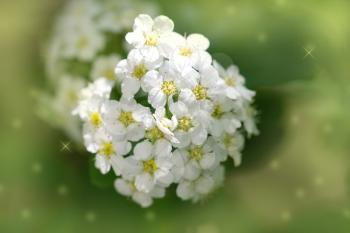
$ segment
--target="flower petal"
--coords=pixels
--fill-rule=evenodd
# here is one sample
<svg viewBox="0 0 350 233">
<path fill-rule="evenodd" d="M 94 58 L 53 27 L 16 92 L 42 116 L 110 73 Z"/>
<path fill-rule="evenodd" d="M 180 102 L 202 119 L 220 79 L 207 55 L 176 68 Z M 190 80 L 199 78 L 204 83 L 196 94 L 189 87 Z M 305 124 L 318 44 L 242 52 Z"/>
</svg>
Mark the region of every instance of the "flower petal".
<svg viewBox="0 0 350 233">
<path fill-rule="evenodd" d="M 199 162 L 202 169 L 209 169 L 214 165 L 215 161 L 215 154 L 211 153 L 207 153 L 209 154 L 205 154 L 201 160 Z"/>
<path fill-rule="evenodd" d="M 192 34 L 187 37 L 187 42 L 192 46 L 200 50 L 207 50 L 209 47 L 210 43 L 208 39 L 204 36 L 200 34 Z"/>
<path fill-rule="evenodd" d="M 172 146 L 170 142 L 164 139 L 159 139 L 161 140 L 157 140 L 155 144 L 154 151 L 155 155 L 159 157 L 168 156 L 169 156 L 172 150 Z"/>
<path fill-rule="evenodd" d="M 136 192 L 132 197 L 133 200 L 137 203 L 141 205 L 141 207 L 146 208 L 152 205 L 153 201 L 151 197 L 147 194 L 142 192 Z"/>
<path fill-rule="evenodd" d="M 191 161 L 185 165 L 184 178 L 190 180 L 194 180 L 198 178 L 200 174 L 200 169 L 196 163 L 192 161 Z"/>
<path fill-rule="evenodd" d="M 139 16 L 135 18 L 133 28 L 134 31 L 140 30 L 144 32 L 151 31 L 152 31 L 153 24 L 154 24 L 153 20 L 149 15 L 145 14 L 140 14 Z"/>
<path fill-rule="evenodd" d="M 144 141 L 139 143 L 135 146 L 134 151 L 134 155 L 137 160 L 143 161 L 148 160 L 151 156 L 152 151 L 153 149 L 153 145 L 147 140 Z"/>
<path fill-rule="evenodd" d="M 149 174 L 147 173 L 143 173 L 143 174 L 136 176 L 135 183 L 136 189 L 142 192 L 144 192 L 149 193 L 153 188 L 155 184 L 153 177 Z"/>
<path fill-rule="evenodd" d="M 125 78 L 122 83 L 121 86 L 122 92 L 124 97 L 127 98 L 132 98 L 137 93 L 140 88 L 140 82 L 137 80 L 133 78 Z"/>
<path fill-rule="evenodd" d="M 154 30 L 160 33 L 165 33 L 173 31 L 174 27 L 174 24 L 172 20 L 166 16 L 160 15 L 162 16 L 159 16 L 154 19 L 153 30 Z"/>
<path fill-rule="evenodd" d="M 182 182 L 178 185 L 176 190 L 177 196 L 184 200 L 186 200 L 191 199 L 194 195 L 194 187 L 191 182 L 190 182 L 184 181 L 186 182 Z"/>
<path fill-rule="evenodd" d="M 196 182 L 195 188 L 196 192 L 200 193 L 201 194 L 207 194 L 211 192 L 214 187 L 214 181 L 211 177 L 207 176 L 201 176 Z"/>
<path fill-rule="evenodd" d="M 153 88 L 149 93 L 148 99 L 152 106 L 152 107 L 156 108 L 156 109 L 160 107 L 164 107 L 166 103 L 166 99 L 167 99 L 165 94 L 159 89 L 161 88 Z"/>
<path fill-rule="evenodd" d="M 105 175 L 106 174 L 110 171 L 111 166 L 109 162 L 107 161 L 105 157 L 100 155 L 96 155 L 95 166 L 96 168 L 100 170 L 101 173 Z"/>
<path fill-rule="evenodd" d="M 115 179 L 114 185 L 115 189 L 121 194 L 125 196 L 129 196 L 132 195 L 132 192 L 129 182 L 125 181 L 124 179 L 117 179 L 116 181 Z"/>
</svg>

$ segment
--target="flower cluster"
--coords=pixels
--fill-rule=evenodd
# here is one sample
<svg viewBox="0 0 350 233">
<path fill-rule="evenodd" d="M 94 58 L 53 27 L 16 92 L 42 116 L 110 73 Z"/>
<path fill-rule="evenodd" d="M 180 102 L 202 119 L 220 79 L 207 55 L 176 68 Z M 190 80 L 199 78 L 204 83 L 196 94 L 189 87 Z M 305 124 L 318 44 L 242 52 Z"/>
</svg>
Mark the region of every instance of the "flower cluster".
<svg viewBox="0 0 350 233">
<path fill-rule="evenodd" d="M 140 12 L 146 12 L 150 14 L 156 14 L 158 10 L 153 3 L 140 0 L 70 0 L 64 8 L 54 25 L 53 32 L 50 40 L 46 47 L 44 56 L 46 68 L 46 76 L 48 77 L 50 90 L 40 94 L 39 99 L 39 115 L 47 121 L 56 127 L 62 129 L 75 141 L 79 141 L 81 133 L 80 120 L 70 114 L 77 104 L 79 91 L 86 85 L 86 80 L 94 80 L 103 77 L 109 80 L 118 81 L 114 71 L 115 65 L 128 50 L 123 44 L 122 41 L 127 31 L 132 28 L 133 20 Z"/>
<path fill-rule="evenodd" d="M 117 177 L 114 184 L 117 191 L 125 196 L 129 196 L 143 207 L 151 206 L 154 198 L 164 198 L 166 188 L 173 184 L 177 185 L 176 193 L 181 199 L 197 201 L 204 197 L 220 185 L 224 177 L 224 168 L 222 164 L 231 156 L 236 166 L 240 165 L 245 133 L 249 136 L 257 133 L 254 117 L 255 111 L 252 104 L 255 93 L 245 87 L 245 80 L 234 65 L 226 70 L 215 61 L 208 52 L 209 40 L 201 34 L 191 34 L 185 37 L 173 31 L 175 23 L 166 16 L 159 16 L 153 19 L 149 15 L 141 14 L 134 21 L 133 31 L 126 34 L 126 41 L 132 47 L 127 57 L 116 65 L 115 74 L 122 81 L 119 83 L 101 78 L 92 83 L 80 93 L 79 105 L 74 111 L 84 122 L 83 136 L 87 150 L 95 155 L 95 167 L 105 174 L 113 170 Z M 121 94 L 116 97 L 112 90 L 120 90 Z"/>
</svg>

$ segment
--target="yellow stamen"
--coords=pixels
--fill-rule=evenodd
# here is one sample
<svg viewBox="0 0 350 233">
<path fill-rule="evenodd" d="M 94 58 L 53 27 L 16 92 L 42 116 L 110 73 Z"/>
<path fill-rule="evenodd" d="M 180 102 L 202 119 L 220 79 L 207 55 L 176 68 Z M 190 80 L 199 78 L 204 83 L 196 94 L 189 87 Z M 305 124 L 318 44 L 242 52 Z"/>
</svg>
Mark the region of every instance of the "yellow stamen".
<svg viewBox="0 0 350 233">
<path fill-rule="evenodd" d="M 132 181 L 131 180 L 129 184 L 132 191 L 135 192 L 137 191 L 135 180 L 134 178 Z"/>
<path fill-rule="evenodd" d="M 152 175 L 158 170 L 158 167 L 154 159 L 153 159 L 143 162 L 143 168 L 144 172 L 148 173 Z"/>
<path fill-rule="evenodd" d="M 132 112 L 126 112 L 122 111 L 120 114 L 119 118 L 117 119 L 126 127 L 127 127 L 133 123 L 135 123 L 135 121 L 133 117 Z"/>
<path fill-rule="evenodd" d="M 114 154 L 114 150 L 112 142 L 105 142 L 101 147 L 99 151 L 99 153 L 107 157 L 108 158 L 109 158 Z"/>
<path fill-rule="evenodd" d="M 93 112 L 90 116 L 90 121 L 92 125 L 96 127 L 100 127 L 102 123 L 102 119 L 100 114 L 97 112 Z"/>
<path fill-rule="evenodd" d="M 228 78 L 225 78 L 225 82 L 227 86 L 234 87 L 236 84 L 234 79 L 230 77 L 226 77 Z"/>
<path fill-rule="evenodd" d="M 89 43 L 88 39 L 86 37 L 82 36 L 83 37 L 80 37 L 77 43 L 77 47 L 80 49 L 83 49 L 87 47 Z"/>
<path fill-rule="evenodd" d="M 115 73 L 113 69 L 106 69 L 104 72 L 103 77 L 104 77 L 109 80 L 113 81 L 117 78 L 116 77 Z"/>
<path fill-rule="evenodd" d="M 213 118 L 220 119 L 224 113 L 222 110 L 221 106 L 217 104 L 218 105 L 215 105 L 213 109 L 212 114 L 211 114 Z"/>
<path fill-rule="evenodd" d="M 225 146 L 225 147 L 229 147 L 235 144 L 235 141 L 233 136 L 229 134 L 226 133 L 224 136 L 223 142 Z"/>
<path fill-rule="evenodd" d="M 164 137 L 164 134 L 157 128 L 159 127 L 154 127 L 146 131 L 145 138 L 149 139 L 152 143 L 156 142 L 159 138 L 160 139 Z"/>
<path fill-rule="evenodd" d="M 168 96 L 169 96 L 176 93 L 177 89 L 174 83 L 174 81 L 164 81 L 162 85 L 161 89 L 164 93 L 165 94 Z"/>
<path fill-rule="evenodd" d="M 189 57 L 190 56 L 192 55 L 192 51 L 191 48 L 187 47 L 182 47 L 179 52 L 180 54 L 180 55 Z"/>
<path fill-rule="evenodd" d="M 145 35 L 145 45 L 151 46 L 155 46 L 158 45 L 160 36 L 158 33 L 154 32 L 155 33 L 149 33 Z"/>
<path fill-rule="evenodd" d="M 144 64 L 140 64 L 136 66 L 135 67 L 133 73 L 133 75 L 136 79 L 141 80 L 143 77 L 148 71 L 145 65 Z"/>
<path fill-rule="evenodd" d="M 192 90 L 197 100 L 203 100 L 207 98 L 208 97 L 207 94 L 207 89 L 203 86 L 199 84 L 200 85 L 198 85 Z"/>
<path fill-rule="evenodd" d="M 191 159 L 199 161 L 197 160 L 199 160 L 203 157 L 204 151 L 203 153 L 203 148 L 200 146 L 196 146 L 192 147 L 189 151 L 189 155 Z"/>
<path fill-rule="evenodd" d="M 67 95 L 67 96 L 69 103 L 73 104 L 77 103 L 78 99 L 78 96 L 76 91 L 72 89 L 70 90 L 68 90 Z"/>
<path fill-rule="evenodd" d="M 182 130 L 186 132 L 187 132 L 193 127 L 191 118 L 189 117 L 185 117 L 187 116 L 183 117 L 180 120 L 179 118 L 178 125 L 178 129 Z"/>
</svg>

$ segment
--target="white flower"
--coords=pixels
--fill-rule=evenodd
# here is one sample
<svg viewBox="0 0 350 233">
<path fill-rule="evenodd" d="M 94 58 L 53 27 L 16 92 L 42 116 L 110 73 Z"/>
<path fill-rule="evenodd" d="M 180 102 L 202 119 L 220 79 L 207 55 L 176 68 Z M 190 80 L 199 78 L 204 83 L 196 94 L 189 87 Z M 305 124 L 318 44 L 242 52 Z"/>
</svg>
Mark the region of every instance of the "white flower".
<svg viewBox="0 0 350 233">
<path fill-rule="evenodd" d="M 127 98 L 132 98 L 139 90 L 142 85 L 143 87 L 144 79 L 147 77 L 158 77 L 158 72 L 154 70 L 161 65 L 162 61 L 163 60 L 159 60 L 150 62 L 146 60 L 139 50 L 133 49 L 129 54 L 127 59 L 119 62 L 115 70 L 116 74 L 123 79 L 122 84 L 122 91 L 123 95 Z"/>
<path fill-rule="evenodd" d="M 71 19 L 87 18 L 91 18 L 96 16 L 101 10 L 100 6 L 95 1 L 91 0 L 76 0 L 69 2 L 69 3 L 66 8 L 65 11 L 66 16 Z"/>
<path fill-rule="evenodd" d="M 195 202 L 196 202 L 207 196 L 207 195 L 213 191 L 222 184 L 224 175 L 224 168 L 223 166 L 219 166 L 214 169 L 215 170 L 207 171 L 203 172 L 197 179 L 191 181 L 187 180 L 184 180 L 179 183 L 176 192 L 179 197 L 184 200 L 190 200 L 190 199 Z"/>
<path fill-rule="evenodd" d="M 131 30 L 133 21 L 136 16 L 137 16 L 138 12 L 144 12 L 152 15 L 158 11 L 157 6 L 150 2 L 137 1 L 131 0 L 120 0 L 118 1 L 107 1 L 105 4 L 105 11 L 98 19 L 98 23 L 99 27 L 105 31 L 116 33 L 121 33 L 125 30 Z"/>
<path fill-rule="evenodd" d="M 194 68 L 199 68 L 201 63 L 203 62 L 202 57 L 209 58 L 207 65 L 211 63 L 210 55 L 206 51 L 209 47 L 210 43 L 207 38 L 200 34 L 192 34 L 185 38 L 180 35 L 176 38 L 176 48 L 173 53 L 172 58 L 174 62 L 179 69 L 183 69 L 189 66 L 196 67 Z"/>
<path fill-rule="evenodd" d="M 209 129 L 211 134 L 216 137 L 218 137 L 224 133 L 225 132 L 230 133 L 234 133 L 237 129 L 241 127 L 241 122 L 233 112 L 234 108 L 234 102 L 226 97 L 222 97 L 224 98 L 217 99 L 212 106 L 211 111 L 211 118 L 212 116 L 211 122 L 209 125 Z"/>
<path fill-rule="evenodd" d="M 253 135 L 258 135 L 259 133 L 259 131 L 256 124 L 256 119 L 257 111 L 253 107 L 246 103 L 244 104 L 243 105 L 241 111 L 242 109 L 241 115 L 242 113 L 242 119 L 244 126 L 245 129 L 248 135 L 248 137 L 251 137 Z"/>
<path fill-rule="evenodd" d="M 145 117 L 149 117 L 150 113 L 149 109 L 139 104 L 137 104 L 135 100 L 128 100 L 123 98 L 119 101 L 111 100 L 104 103 L 101 110 L 102 114 L 103 121 L 105 122 L 108 133 L 109 132 L 116 137 L 124 140 L 137 141 L 143 138 L 145 133 L 145 130 L 142 124 Z"/>
<path fill-rule="evenodd" d="M 173 166 L 171 170 L 174 179 L 174 183 L 178 183 L 182 179 L 185 172 L 185 162 L 186 162 L 182 153 L 179 149 L 176 149 L 172 154 L 172 162 Z"/>
<path fill-rule="evenodd" d="M 172 76 L 168 75 L 154 75 L 156 76 L 151 76 L 145 77 L 144 82 L 144 90 L 148 92 L 148 99 L 150 104 L 155 108 L 163 107 L 167 104 L 168 100 L 173 98 L 174 95 L 178 94 L 178 90 L 180 80 L 176 79 Z"/>
<path fill-rule="evenodd" d="M 153 202 L 153 198 L 161 198 L 165 196 L 165 188 L 157 185 L 155 185 L 153 189 L 149 192 L 148 193 L 137 190 L 134 179 L 129 180 L 120 178 L 115 180 L 114 185 L 115 189 L 121 194 L 125 196 L 129 196 L 133 199 L 132 200 L 139 204 L 144 208 L 151 206 Z"/>
<path fill-rule="evenodd" d="M 95 82 L 91 83 L 85 88 L 80 91 L 79 96 L 79 103 L 77 107 L 73 110 L 73 114 L 75 115 L 79 115 L 81 119 L 85 120 L 84 121 L 88 120 L 92 113 L 100 112 L 100 108 L 102 104 L 102 102 L 108 99 L 110 95 L 112 88 L 110 84 L 106 79 L 102 78 L 101 79 L 97 79 Z M 95 124 L 98 125 L 100 124 Z"/>
<path fill-rule="evenodd" d="M 172 154 L 171 152 L 172 148 L 170 143 L 166 140 L 157 140 L 154 144 L 146 140 L 137 144 L 134 149 L 134 155 L 131 157 L 137 169 L 137 173 L 135 176 L 135 185 L 137 190 L 148 193 L 156 186 L 154 185 L 159 185 L 162 187 L 166 187 L 170 185 L 173 181 L 173 176 L 171 172 L 172 165 L 171 158 Z"/>
<path fill-rule="evenodd" d="M 210 101 L 210 99 L 214 98 L 222 93 L 221 82 L 220 77 L 219 79 L 218 73 L 213 66 L 210 65 L 200 70 L 200 77 L 197 82 L 193 82 L 189 83 L 189 88 L 182 89 L 179 95 L 179 99 L 189 105 L 196 106 L 203 104 L 207 105 Z"/>
<path fill-rule="evenodd" d="M 197 179 L 199 175 L 200 175 L 202 170 L 209 170 L 213 168 L 218 163 L 218 159 L 216 159 L 216 156 L 213 150 L 213 149 L 209 143 L 205 143 L 205 144 L 200 146 L 196 145 L 191 145 L 188 147 L 184 149 L 179 149 L 179 151 L 183 157 L 184 161 L 185 167 L 183 178 L 189 180 L 193 180 Z"/>
<path fill-rule="evenodd" d="M 103 56 L 96 58 L 96 59 L 93 64 L 91 72 L 91 77 L 94 81 L 95 80 L 99 78 L 104 78 L 112 82 L 117 81 L 118 81 L 118 77 L 115 73 L 115 67 L 116 65 L 121 59 L 119 55 L 111 55 L 109 56 Z"/>
<path fill-rule="evenodd" d="M 92 26 L 92 21 L 88 20 L 81 25 L 77 28 L 66 35 L 65 42 L 62 52 L 64 58 L 73 59 L 75 58 L 84 61 L 91 61 L 95 56 L 104 46 L 104 41 L 105 39 L 102 33 Z"/>
<path fill-rule="evenodd" d="M 207 50 L 209 46 L 209 40 L 200 34 L 191 34 L 186 38 L 172 31 L 174 26 L 171 20 L 164 16 L 160 16 L 154 19 L 147 15 L 139 15 L 134 22 L 133 32 L 127 34 L 126 39 L 133 47 L 126 59 L 119 61 L 105 58 L 99 59 L 93 63 L 92 78 L 98 78 L 95 82 L 82 90 L 79 96 L 79 103 L 74 113 L 79 115 L 84 124 L 83 129 L 84 142 L 87 150 L 96 155 L 96 167 L 105 175 L 112 167 L 117 177 L 114 186 L 122 195 L 129 196 L 143 207 L 151 206 L 154 198 L 162 198 L 165 194 L 165 189 L 174 183 L 178 184 L 177 194 L 181 199 L 197 201 L 205 197 L 223 182 L 224 170 L 223 163 L 232 156 L 235 166 L 240 165 L 245 133 L 249 135 L 257 133 L 255 122 L 256 113 L 252 105 L 254 93 L 245 87 L 245 81 L 236 68 L 232 66 L 225 70 L 213 61 Z M 114 64 L 116 77 L 121 81 L 121 85 L 114 81 L 115 77 L 111 70 Z"/>
<path fill-rule="evenodd" d="M 154 116 L 156 127 L 161 131 L 165 138 L 166 138 L 173 143 L 177 144 L 178 143 L 179 143 L 178 139 L 175 137 L 173 132 L 177 126 L 178 122 L 175 116 L 172 116 L 171 120 L 165 117 L 166 113 L 165 108 L 158 108 L 153 116 Z"/>
<path fill-rule="evenodd" d="M 178 123 L 175 132 L 174 130 L 175 137 L 181 142 L 175 146 L 182 148 L 187 146 L 192 143 L 196 145 L 202 145 L 206 141 L 208 134 L 206 127 L 207 127 L 206 120 L 209 116 L 209 112 L 206 111 L 202 111 L 194 107 L 190 108 L 184 103 L 180 101 L 175 103 L 171 102 L 169 106 L 171 112 L 177 119 Z"/>
<path fill-rule="evenodd" d="M 218 144 L 229 156 L 233 158 L 235 165 L 235 166 L 239 166 L 241 163 L 241 152 L 244 146 L 244 138 L 242 134 L 240 132 L 236 131 L 235 133 L 227 133 L 227 132 L 223 134 L 218 138 L 216 138 L 216 140 Z"/>
<path fill-rule="evenodd" d="M 255 96 L 255 92 L 250 90 L 245 87 L 245 81 L 244 77 L 242 77 L 237 66 L 232 65 L 226 70 L 219 64 L 216 62 L 214 62 L 214 67 L 218 70 L 220 77 L 224 80 L 224 84 L 226 96 L 232 99 L 242 98 L 244 100 L 251 102 L 253 97 Z"/>
<path fill-rule="evenodd" d="M 71 113 L 78 104 L 78 97 L 80 90 L 85 86 L 85 82 L 82 78 L 65 75 L 65 76 L 61 77 L 58 83 L 56 95 L 53 98 L 51 105 L 53 109 L 56 116 L 55 117 L 61 121 L 59 124 L 74 140 L 79 141 L 80 135 L 80 128 L 77 119 Z"/>
<path fill-rule="evenodd" d="M 85 145 L 88 151 L 92 153 L 96 154 L 95 161 L 95 166 L 100 170 L 103 175 L 109 172 L 112 165 L 114 170 L 117 175 L 121 174 L 123 167 L 123 160 L 122 156 L 128 154 L 131 149 L 131 144 L 126 141 L 118 141 L 116 140 L 102 129 L 95 132 L 90 132 L 87 128 L 84 133 L 84 137 Z"/>
<path fill-rule="evenodd" d="M 59 78 L 56 83 L 56 91 L 53 95 L 50 93 L 39 93 L 38 99 L 40 104 L 38 111 L 39 116 L 46 120 L 50 124 L 54 127 L 61 129 L 72 139 L 76 142 L 81 142 L 81 130 L 80 123 L 79 119 L 71 114 L 71 113 L 78 103 L 79 98 L 78 98 L 80 90 L 84 87 L 85 83 L 84 78 L 68 75 L 59 76 Z"/>
<path fill-rule="evenodd" d="M 134 48 L 141 49 L 142 53 L 146 56 L 148 60 L 153 61 L 158 60 L 160 56 L 168 57 L 172 50 L 173 45 L 171 43 L 174 36 L 173 30 L 174 28 L 174 24 L 172 20 L 165 16 L 158 16 L 153 20 L 149 15 L 141 14 L 135 19 L 133 28 L 133 32 L 128 33 L 126 36 L 126 41 L 130 44 L 134 46 Z"/>
</svg>

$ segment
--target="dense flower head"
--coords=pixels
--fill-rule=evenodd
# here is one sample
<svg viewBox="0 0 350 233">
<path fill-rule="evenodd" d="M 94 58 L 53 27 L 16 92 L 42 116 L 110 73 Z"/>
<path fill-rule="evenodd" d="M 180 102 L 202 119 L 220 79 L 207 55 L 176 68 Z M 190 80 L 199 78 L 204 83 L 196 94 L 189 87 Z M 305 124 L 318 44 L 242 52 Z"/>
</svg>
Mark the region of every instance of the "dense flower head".
<svg viewBox="0 0 350 233">
<path fill-rule="evenodd" d="M 114 73 L 115 66 L 121 59 L 121 54 L 127 53 L 128 48 L 120 41 L 132 27 L 134 18 L 141 12 L 146 12 L 150 14 L 157 14 L 158 9 L 156 4 L 152 2 L 140 0 L 70 0 L 64 5 L 55 22 L 50 39 L 46 45 L 44 54 L 49 90 L 39 94 L 39 115 L 49 123 L 60 129 L 63 129 L 73 141 L 80 143 L 81 129 L 79 119 L 71 115 L 71 112 L 77 104 L 77 96 L 81 88 L 86 85 L 86 81 L 95 80 L 102 77 L 107 79 L 111 86 L 115 82 L 120 82 L 119 77 Z"/>
<path fill-rule="evenodd" d="M 78 114 L 84 123 L 83 135 L 87 150 L 96 155 L 96 168 L 104 174 L 113 170 L 117 177 L 114 186 L 121 195 L 129 196 L 143 207 L 151 206 L 154 198 L 164 197 L 166 188 L 173 184 L 177 185 L 176 193 L 181 199 L 197 201 L 205 197 L 223 183 L 224 171 L 223 164 L 230 156 L 237 167 L 241 162 L 241 153 L 244 146 L 244 135 L 252 135 L 258 133 L 254 120 L 256 113 L 252 105 L 255 93 L 245 87 L 245 79 L 233 65 L 225 69 L 216 62 L 207 51 L 210 44 L 207 38 L 199 34 L 184 36 L 174 32 L 174 22 L 164 15 L 154 18 L 142 13 L 134 21 L 133 31 L 126 34 L 126 41 L 132 46 L 127 58 L 115 64 L 115 74 L 121 82 L 111 82 L 108 77 L 97 79 L 81 92 L 79 104 L 74 113 Z M 120 98 L 110 97 L 113 89 L 121 91 Z"/>
</svg>

